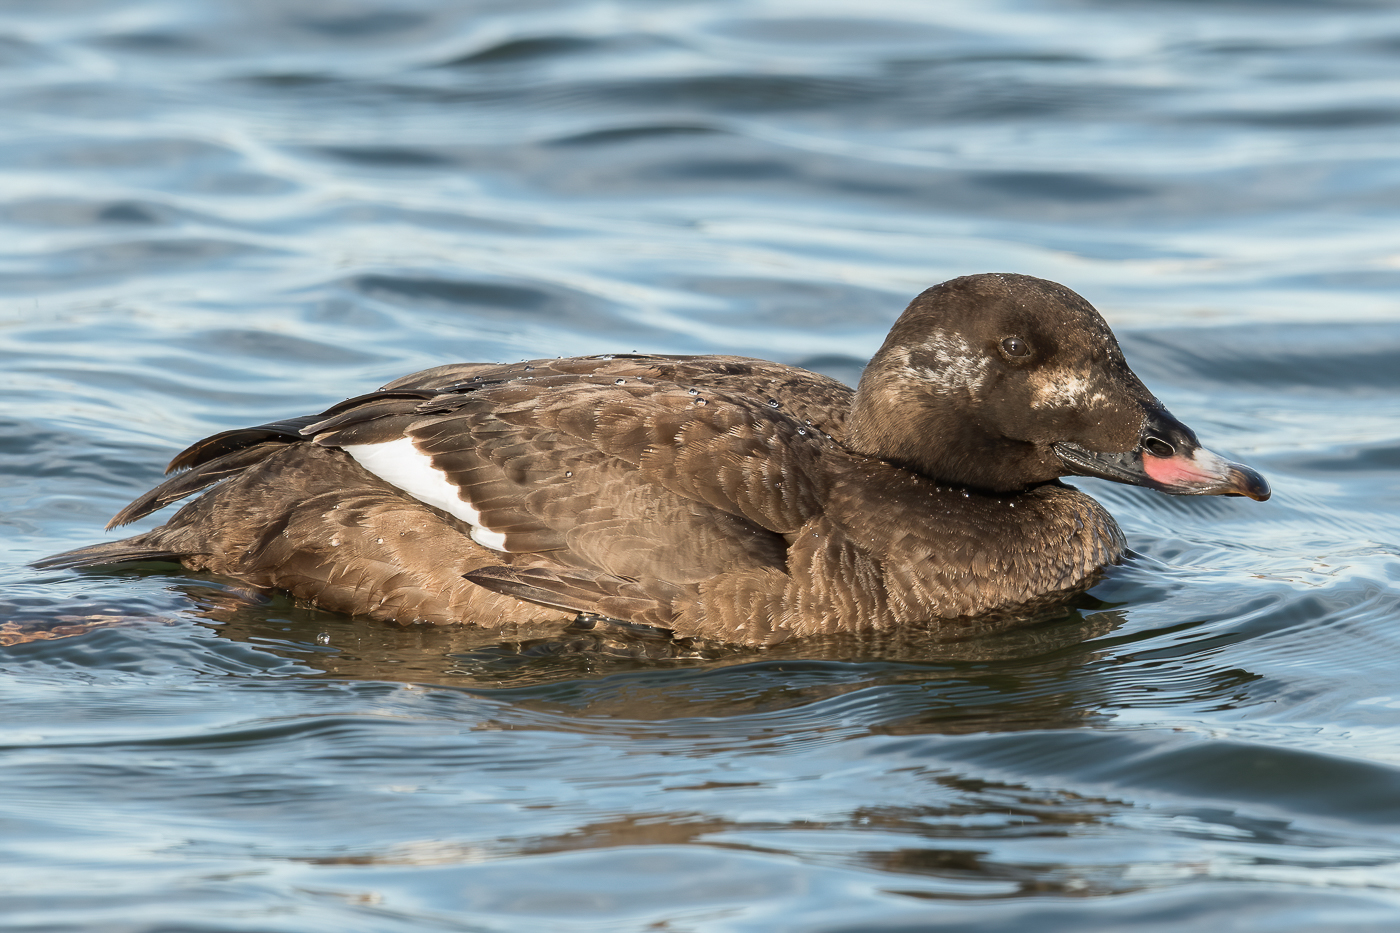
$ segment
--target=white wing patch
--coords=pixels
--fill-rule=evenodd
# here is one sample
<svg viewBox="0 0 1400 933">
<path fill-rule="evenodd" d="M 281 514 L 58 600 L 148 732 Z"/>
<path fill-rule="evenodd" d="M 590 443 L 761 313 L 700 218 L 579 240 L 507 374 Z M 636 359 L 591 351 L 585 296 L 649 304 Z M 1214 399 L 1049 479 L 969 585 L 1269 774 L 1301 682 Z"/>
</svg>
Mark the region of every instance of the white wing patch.
<svg viewBox="0 0 1400 933">
<path fill-rule="evenodd" d="M 461 497 L 459 488 L 447 480 L 445 474 L 433 465 L 430 457 L 417 449 L 410 438 L 404 438 L 377 444 L 346 445 L 342 448 L 368 471 L 420 501 L 449 513 L 472 526 L 471 536 L 478 544 L 502 552 L 506 551 L 504 534 L 490 529 L 483 523 L 480 512 Z"/>
</svg>

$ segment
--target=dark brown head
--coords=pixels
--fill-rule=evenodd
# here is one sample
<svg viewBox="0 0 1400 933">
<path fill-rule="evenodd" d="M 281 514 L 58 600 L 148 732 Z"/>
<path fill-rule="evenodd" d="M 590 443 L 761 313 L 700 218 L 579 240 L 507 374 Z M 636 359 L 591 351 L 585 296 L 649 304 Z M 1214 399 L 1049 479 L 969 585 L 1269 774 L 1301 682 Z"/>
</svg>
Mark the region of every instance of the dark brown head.
<svg viewBox="0 0 1400 933">
<path fill-rule="evenodd" d="M 1268 498 L 1268 484 L 1253 470 L 1224 460 L 1201 448 L 1194 434 L 1166 411 L 1128 366 L 1108 325 L 1086 300 L 1059 284 L 1023 275 L 985 274 L 958 278 L 926 290 L 908 306 L 863 374 L 847 429 L 847 444 L 854 450 L 906 466 L 939 481 L 993 491 L 1015 491 L 1070 475 L 1093 475 L 1177 494 L 1229 494 Z"/>
</svg>

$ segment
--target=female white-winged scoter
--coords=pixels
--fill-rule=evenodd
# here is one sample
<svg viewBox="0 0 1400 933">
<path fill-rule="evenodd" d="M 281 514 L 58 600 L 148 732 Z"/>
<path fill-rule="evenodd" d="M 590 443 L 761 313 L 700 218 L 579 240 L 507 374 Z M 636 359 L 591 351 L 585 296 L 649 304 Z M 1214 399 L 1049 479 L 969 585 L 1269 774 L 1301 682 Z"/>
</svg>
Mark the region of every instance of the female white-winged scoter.
<svg viewBox="0 0 1400 933">
<path fill-rule="evenodd" d="M 1190 429 L 1172 417 L 1129 368 L 1107 324 L 1087 301 L 1061 285 L 1022 275 L 983 274 L 954 279 L 919 294 L 895 324 L 855 389 L 802 369 L 747 358 L 630 355 L 444 366 L 413 374 L 321 413 L 213 435 L 179 454 L 169 466 L 175 475 L 122 510 L 108 527 L 126 524 L 193 493 L 208 490 L 154 531 L 45 558 L 38 566 L 76 568 L 137 561 L 171 561 L 285 591 L 326 609 L 403 623 L 462 623 L 490 627 L 598 616 L 718 642 L 759 645 L 815 634 L 937 625 L 1077 594 L 1123 554 L 1124 536 L 1096 500 L 1058 481 L 1063 476 L 1093 476 L 1181 495 L 1270 496 L 1261 475 L 1203 449 Z"/>
</svg>

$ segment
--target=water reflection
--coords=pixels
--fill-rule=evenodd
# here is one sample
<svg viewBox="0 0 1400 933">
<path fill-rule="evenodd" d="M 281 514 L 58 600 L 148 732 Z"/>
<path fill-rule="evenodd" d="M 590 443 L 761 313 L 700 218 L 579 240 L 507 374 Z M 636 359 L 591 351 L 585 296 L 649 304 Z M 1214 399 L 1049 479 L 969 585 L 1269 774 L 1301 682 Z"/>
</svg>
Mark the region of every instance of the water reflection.
<svg viewBox="0 0 1400 933">
<path fill-rule="evenodd" d="M 640 668 L 690 666 L 720 667 L 749 663 L 755 658 L 788 661 L 960 663 L 1003 661 L 1044 655 L 1108 633 L 1124 621 L 1123 616 L 1088 595 L 1074 601 L 1085 608 L 1051 608 L 1008 629 L 1009 619 L 969 620 L 955 639 L 943 631 L 914 630 L 826 636 L 788 641 L 779 650 L 766 652 L 671 638 L 663 632 L 583 617 L 571 625 L 519 626 L 500 631 L 464 626 L 400 626 L 375 623 L 294 605 L 286 598 L 223 581 L 186 584 L 178 587 L 226 639 L 297 644 L 319 651 L 307 660 L 327 664 L 327 674 L 358 679 L 406 680 L 401 665 L 412 660 L 416 670 L 437 670 L 446 681 L 466 679 L 496 686 L 517 667 L 540 668 L 529 675 L 549 683 L 549 664 L 622 665 L 638 660 Z M 430 655 L 440 658 L 438 667 L 423 668 Z"/>
<path fill-rule="evenodd" d="M 1111 721 L 1116 710 L 1155 698 L 1203 709 L 1240 709 L 1266 701 L 1272 686 L 1257 672 L 1209 663 L 1208 656 L 1232 645 L 1306 623 L 1326 610 L 1305 600 L 1262 597 L 1240 607 L 1229 628 L 1204 620 L 1178 620 L 1159 628 L 1132 626 L 1127 614 L 1085 594 L 1077 602 L 1084 608 L 1061 610 L 1025 627 L 957 640 L 911 631 L 797 640 L 763 651 L 675 643 L 656 634 L 605 625 L 522 627 L 508 633 L 463 627 L 393 626 L 297 606 L 290 599 L 211 578 L 193 578 L 169 591 L 168 604 L 194 603 L 178 615 L 198 619 L 223 641 L 276 659 L 304 678 L 440 686 L 507 703 L 512 716 L 528 711 L 547 715 L 548 729 L 591 731 L 600 722 L 627 722 L 644 735 L 687 733 L 709 720 L 780 716 L 784 728 L 801 732 L 820 718 L 872 734 L 893 735 L 989 733 L 1074 728 Z M 0 638 L 7 644 L 54 641 L 48 656 L 61 660 L 68 651 L 59 641 L 107 628 L 140 625 L 138 617 L 78 611 L 55 617 L 50 598 L 27 608 L 12 601 Z M 129 578 L 161 579 L 155 567 L 124 571 Z M 1365 618 L 1395 601 L 1388 597 L 1360 614 Z"/>
</svg>

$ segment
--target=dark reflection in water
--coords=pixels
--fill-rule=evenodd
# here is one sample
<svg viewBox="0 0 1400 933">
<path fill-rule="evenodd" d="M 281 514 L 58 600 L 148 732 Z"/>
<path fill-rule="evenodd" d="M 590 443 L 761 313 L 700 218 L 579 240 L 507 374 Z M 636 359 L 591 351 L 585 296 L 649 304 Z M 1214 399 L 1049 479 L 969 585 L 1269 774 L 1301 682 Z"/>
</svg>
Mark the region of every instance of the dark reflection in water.
<svg viewBox="0 0 1400 933">
<path fill-rule="evenodd" d="M 1400 445 L 1396 9 L 1383 3 L 1003 2 L 818 8 L 789 2 L 436 2 L 63 3 L 0 3 L 0 381 L 7 405 L 0 415 L 0 783 L 0 927 L 53 930 L 804 930 L 1394 930 L 1399 903 Z M 802 364 L 852 383 L 907 298 L 939 279 L 979 271 L 1020 271 L 1066 282 L 1104 310 L 1146 383 L 1213 448 L 1264 469 L 1277 493 L 1265 506 L 1085 483 L 1125 527 L 1134 556 L 1067 612 L 1012 631 L 940 642 L 919 633 L 798 643 L 760 654 L 679 645 L 603 627 L 497 633 L 383 626 L 319 612 L 166 566 L 103 574 L 33 573 L 29 560 L 86 542 L 192 438 L 323 406 L 437 363 L 625 351 L 748 354 Z"/>
</svg>

